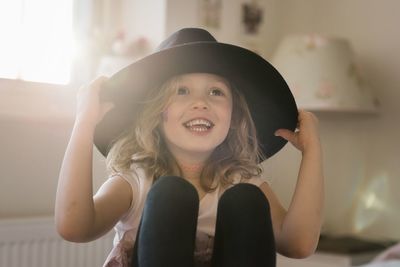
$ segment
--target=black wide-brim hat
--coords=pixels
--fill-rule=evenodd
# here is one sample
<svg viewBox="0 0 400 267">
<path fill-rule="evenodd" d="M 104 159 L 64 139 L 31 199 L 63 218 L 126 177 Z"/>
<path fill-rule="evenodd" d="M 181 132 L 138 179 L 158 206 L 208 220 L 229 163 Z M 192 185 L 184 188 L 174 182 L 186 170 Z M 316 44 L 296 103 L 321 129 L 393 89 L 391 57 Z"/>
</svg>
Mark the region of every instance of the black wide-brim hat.
<svg viewBox="0 0 400 267">
<path fill-rule="evenodd" d="M 143 108 L 144 96 L 148 91 L 159 86 L 172 76 L 189 73 L 210 73 L 219 75 L 229 80 L 244 96 L 247 102 L 256 127 L 259 145 L 266 158 L 270 157 L 279 151 L 288 141 L 274 135 L 276 130 L 282 128 L 293 130 L 296 128 L 298 112 L 294 98 L 284 79 L 274 67 L 259 55 L 247 49 L 237 46 L 219 42 L 206 30 L 195 28 L 184 28 L 174 33 L 161 43 L 155 52 L 131 64 L 111 76 L 104 85 L 101 91 L 101 100 L 115 103 L 114 108 L 106 114 L 96 127 L 94 138 L 94 142 L 99 151 L 106 157 L 114 140 L 135 123 L 135 115 Z"/>
</svg>

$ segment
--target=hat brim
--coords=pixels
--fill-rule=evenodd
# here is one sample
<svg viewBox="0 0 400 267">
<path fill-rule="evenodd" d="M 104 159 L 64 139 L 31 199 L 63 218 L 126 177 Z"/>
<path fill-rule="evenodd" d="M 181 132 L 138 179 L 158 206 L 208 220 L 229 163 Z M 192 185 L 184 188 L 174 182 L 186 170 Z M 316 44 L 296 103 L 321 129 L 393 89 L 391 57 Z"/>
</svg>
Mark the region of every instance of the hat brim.
<svg viewBox="0 0 400 267">
<path fill-rule="evenodd" d="M 157 52 L 133 63 L 114 74 L 104 85 L 101 92 L 101 99 L 107 101 L 111 101 L 116 105 L 97 125 L 94 138 L 94 142 L 98 150 L 106 157 L 112 143 L 122 132 L 135 123 L 134 116 L 141 108 L 139 104 L 147 91 L 160 85 L 172 76 L 188 73 L 213 73 L 224 77 L 234 84 L 237 89 L 242 92 L 247 102 L 253 119 L 255 123 L 260 147 L 266 158 L 270 157 L 283 148 L 287 141 L 274 135 L 276 130 L 282 128 L 293 130 L 296 128 L 298 112 L 294 98 L 284 79 L 274 67 L 259 55 L 251 51 L 235 45 L 215 42 L 199 42 L 177 46 Z"/>
</svg>

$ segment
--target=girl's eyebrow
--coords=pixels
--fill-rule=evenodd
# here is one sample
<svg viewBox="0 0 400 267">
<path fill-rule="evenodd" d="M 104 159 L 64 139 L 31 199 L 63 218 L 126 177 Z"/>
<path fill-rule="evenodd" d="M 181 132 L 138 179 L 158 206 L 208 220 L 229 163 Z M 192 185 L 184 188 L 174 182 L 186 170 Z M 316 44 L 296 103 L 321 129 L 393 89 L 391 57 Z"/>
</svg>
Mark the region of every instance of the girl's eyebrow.
<svg viewBox="0 0 400 267">
<path fill-rule="evenodd" d="M 228 80 L 223 77 L 218 77 L 216 80 L 216 82 L 221 83 L 228 87 L 230 87 L 230 83 L 229 80 Z"/>
<path fill-rule="evenodd" d="M 208 87 L 223 87 L 227 89 L 231 89 L 230 84 L 222 78 L 217 80 L 211 81 L 208 85 Z M 181 87 L 189 88 L 191 87 L 187 85 L 187 82 L 183 81 L 179 81 L 177 84 L 176 89 L 183 88 Z"/>
<path fill-rule="evenodd" d="M 231 90 L 231 88 L 228 83 L 222 80 L 219 80 L 212 83 L 213 86 L 222 87 L 229 90 L 230 88 Z"/>
</svg>

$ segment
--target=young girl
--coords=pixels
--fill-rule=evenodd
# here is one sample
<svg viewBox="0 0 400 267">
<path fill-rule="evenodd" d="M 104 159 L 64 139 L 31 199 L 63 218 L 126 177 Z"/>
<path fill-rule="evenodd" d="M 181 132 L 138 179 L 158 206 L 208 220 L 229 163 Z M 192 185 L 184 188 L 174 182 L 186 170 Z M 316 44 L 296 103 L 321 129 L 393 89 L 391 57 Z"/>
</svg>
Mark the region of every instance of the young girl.
<svg viewBox="0 0 400 267">
<path fill-rule="evenodd" d="M 323 181 L 321 152 L 316 119 L 311 113 L 297 110 L 294 100 L 284 80 L 271 65 L 255 53 L 240 47 L 219 43 L 206 30 L 189 28 L 178 31 L 165 40 L 156 52 L 134 63 L 108 79 L 101 77 L 79 91 L 76 119 L 61 169 L 56 202 L 56 222 L 58 231 L 65 239 L 76 242 L 87 242 L 102 236 L 114 227 L 116 234 L 113 248 L 104 266 L 230 266 L 275 266 L 276 251 L 288 257 L 301 258 L 312 254 L 317 245 L 320 231 L 323 196 Z M 282 206 L 268 184 L 260 177 L 262 170 L 258 163 L 278 152 L 288 140 L 300 151 L 303 155 L 293 199 L 287 211 Z M 92 186 L 92 147 L 93 141 L 102 154 L 106 156 L 110 177 L 93 197 Z"/>
</svg>

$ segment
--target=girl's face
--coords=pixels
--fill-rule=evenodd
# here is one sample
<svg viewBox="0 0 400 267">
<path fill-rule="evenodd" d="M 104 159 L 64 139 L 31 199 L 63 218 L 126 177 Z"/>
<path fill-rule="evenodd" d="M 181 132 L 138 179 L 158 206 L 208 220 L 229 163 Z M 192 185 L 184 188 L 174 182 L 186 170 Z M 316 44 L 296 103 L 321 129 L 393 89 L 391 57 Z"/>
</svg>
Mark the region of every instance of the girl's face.
<svg viewBox="0 0 400 267">
<path fill-rule="evenodd" d="M 232 95 L 231 90 L 225 80 L 221 77 L 213 74 L 199 73 L 186 74 L 179 77 L 177 89 L 165 110 L 163 114 L 162 129 L 165 141 L 171 153 L 175 156 L 177 160 L 182 160 L 187 162 L 196 161 L 204 161 L 209 157 L 215 148 L 223 142 L 227 135 L 230 127 L 232 111 Z"/>
</svg>

